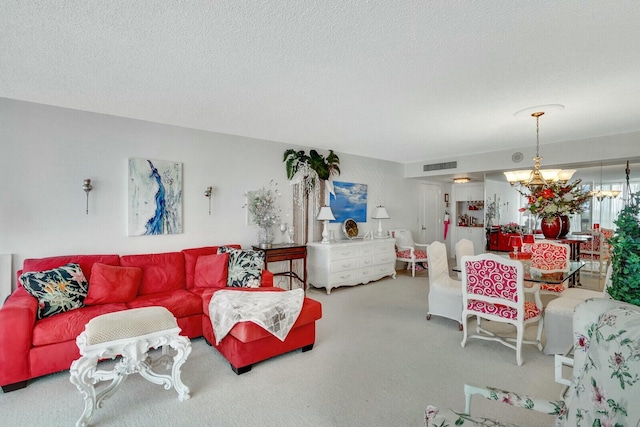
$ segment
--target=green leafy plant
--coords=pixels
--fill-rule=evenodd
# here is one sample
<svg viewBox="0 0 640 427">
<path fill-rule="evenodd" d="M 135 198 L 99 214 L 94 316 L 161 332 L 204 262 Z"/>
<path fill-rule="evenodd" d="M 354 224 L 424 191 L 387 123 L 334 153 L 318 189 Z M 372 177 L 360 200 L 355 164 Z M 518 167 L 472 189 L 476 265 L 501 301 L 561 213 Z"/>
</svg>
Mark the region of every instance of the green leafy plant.
<svg viewBox="0 0 640 427">
<path fill-rule="evenodd" d="M 285 162 L 288 180 L 292 180 L 298 172 L 308 172 L 309 169 L 315 172 L 320 180 L 328 180 L 332 174 L 340 175 L 339 158 L 331 149 L 326 158 L 318 153 L 316 150 L 311 150 L 307 156 L 303 150 L 297 151 L 292 149 L 288 149 L 284 153 L 283 161 Z M 310 178 L 315 180 L 315 176 Z"/>
<path fill-rule="evenodd" d="M 608 240 L 612 248 L 612 283 L 607 293 L 614 299 L 640 306 L 640 193 L 631 194 L 630 203 L 624 207 L 614 222 L 617 227 L 616 234 Z"/>
</svg>

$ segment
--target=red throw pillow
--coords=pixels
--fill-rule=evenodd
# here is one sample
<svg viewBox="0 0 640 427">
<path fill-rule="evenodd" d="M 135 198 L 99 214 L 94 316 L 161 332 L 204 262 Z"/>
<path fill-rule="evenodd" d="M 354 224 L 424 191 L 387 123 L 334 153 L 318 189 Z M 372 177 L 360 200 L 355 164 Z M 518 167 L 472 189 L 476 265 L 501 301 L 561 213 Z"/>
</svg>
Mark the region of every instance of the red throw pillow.
<svg viewBox="0 0 640 427">
<path fill-rule="evenodd" d="M 229 255 L 228 253 L 224 253 L 220 254 L 216 254 L 199 256 L 196 262 L 195 270 L 194 285 L 197 288 L 222 288 L 227 286 L 228 265 Z"/>
<path fill-rule="evenodd" d="M 125 303 L 131 301 L 136 297 L 142 278 L 142 269 L 138 267 L 129 267 L 115 266 L 99 263 L 95 263 L 92 267 L 88 293 L 85 299 L 85 305 L 94 305 L 112 303 Z"/>
</svg>

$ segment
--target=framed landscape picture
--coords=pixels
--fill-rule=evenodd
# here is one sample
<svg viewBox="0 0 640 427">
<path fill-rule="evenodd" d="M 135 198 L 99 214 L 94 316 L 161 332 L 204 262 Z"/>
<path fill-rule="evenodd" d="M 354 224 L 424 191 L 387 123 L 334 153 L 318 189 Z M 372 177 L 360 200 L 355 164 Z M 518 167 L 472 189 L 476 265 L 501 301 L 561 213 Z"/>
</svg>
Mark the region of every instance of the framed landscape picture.
<svg viewBox="0 0 640 427">
<path fill-rule="evenodd" d="M 333 223 L 341 223 L 350 217 L 357 222 L 366 222 L 367 206 L 367 184 L 362 184 L 333 181 L 335 196 L 331 193 L 330 198 L 330 206 L 336 219 Z"/>
<path fill-rule="evenodd" d="M 175 234 L 182 233 L 182 163 L 176 162 L 133 158 L 128 161 L 129 180 L 128 185 L 128 236 Z"/>
</svg>

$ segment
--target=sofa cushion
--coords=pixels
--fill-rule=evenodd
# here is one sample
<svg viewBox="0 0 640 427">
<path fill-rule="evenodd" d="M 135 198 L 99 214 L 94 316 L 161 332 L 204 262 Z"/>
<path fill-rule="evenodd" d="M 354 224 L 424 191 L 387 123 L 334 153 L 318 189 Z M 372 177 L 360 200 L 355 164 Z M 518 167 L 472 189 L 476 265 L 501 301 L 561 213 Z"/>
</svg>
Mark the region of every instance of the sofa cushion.
<svg viewBox="0 0 640 427">
<path fill-rule="evenodd" d="M 111 303 L 124 303 L 132 300 L 136 297 L 140 284 L 142 276 L 142 269 L 138 267 L 133 267 L 113 266 L 100 263 L 95 263 L 92 268 L 91 278 L 89 281 L 89 287 L 87 295 L 85 299 L 85 305 L 91 305 Z"/>
<path fill-rule="evenodd" d="M 106 254 L 108 255 L 73 255 L 57 256 L 44 258 L 24 259 L 22 272 L 39 271 L 52 269 L 69 263 L 75 263 L 79 264 L 83 271 L 87 280 L 90 280 L 90 277 L 93 264 L 97 262 L 110 265 L 120 265 L 120 259 L 119 255 Z"/>
<path fill-rule="evenodd" d="M 86 306 L 82 308 L 43 319 L 36 322 L 33 331 L 33 347 L 48 345 L 68 341 L 75 341 L 76 337 L 82 332 L 86 324 L 93 318 L 100 315 L 108 313 L 127 309 L 125 304 L 120 303 L 116 304 L 106 304 L 91 306 Z"/>
<path fill-rule="evenodd" d="M 240 292 L 249 292 L 280 291 L 284 292 L 285 290 L 281 288 L 277 287 L 268 287 L 250 288 L 228 287 L 223 288 L 200 288 L 190 291 L 196 294 L 201 298 L 202 304 L 202 311 L 208 318 L 209 314 L 209 303 L 214 293 L 222 289 L 229 290 L 234 290 Z"/>
<path fill-rule="evenodd" d="M 244 343 L 258 340 L 272 335 L 266 330 L 253 322 L 245 321 L 236 324 L 228 333 Z M 294 328 L 314 322 L 322 317 L 322 306 L 318 301 L 305 297 L 303 303 L 301 311 L 293 327 Z"/>
<path fill-rule="evenodd" d="M 223 253 L 221 254 L 203 255 L 197 258 L 195 273 L 195 288 L 224 288 L 227 284 L 228 267 L 229 253 Z"/>
<path fill-rule="evenodd" d="M 187 317 L 188 316 L 202 314 L 201 298 L 197 295 L 187 290 L 183 289 L 150 294 L 140 295 L 132 301 L 126 303 L 128 308 L 137 308 L 153 306 L 162 306 L 168 309 L 177 318 Z"/>
<path fill-rule="evenodd" d="M 38 308 L 37 317 L 40 319 L 83 307 L 88 288 L 88 284 L 81 268 L 78 264 L 70 263 L 53 269 L 36 272 L 27 272 L 22 274 L 19 279 L 25 290 L 33 296 L 38 299 Z"/>
<path fill-rule="evenodd" d="M 184 255 L 185 267 L 185 277 L 187 290 L 195 287 L 195 270 L 198 257 L 205 255 L 217 254 L 219 246 L 208 246 L 204 247 L 185 249 L 181 251 Z M 224 245 L 224 246 L 238 249 L 242 247 L 237 244 Z"/>
<path fill-rule="evenodd" d="M 178 252 L 170 252 L 168 253 L 146 254 L 121 256 L 120 261 L 120 265 L 128 267 L 139 267 L 143 270 L 141 284 L 138 293 L 139 295 L 152 294 L 167 291 L 181 289 L 185 289 L 184 262 L 184 257 L 182 253 Z"/>
<path fill-rule="evenodd" d="M 265 255 L 264 251 L 256 251 L 231 248 L 222 246 L 218 249 L 218 253 L 228 253 L 229 255 L 227 286 L 232 287 L 240 287 L 255 288 L 260 286 L 262 271 L 264 267 Z"/>
</svg>

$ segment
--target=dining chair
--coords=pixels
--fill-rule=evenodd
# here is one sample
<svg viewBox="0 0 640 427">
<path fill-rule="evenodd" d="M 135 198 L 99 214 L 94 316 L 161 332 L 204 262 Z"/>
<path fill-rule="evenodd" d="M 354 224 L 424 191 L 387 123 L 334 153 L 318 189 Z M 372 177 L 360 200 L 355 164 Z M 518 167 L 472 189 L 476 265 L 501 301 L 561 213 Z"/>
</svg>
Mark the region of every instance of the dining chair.
<svg viewBox="0 0 640 427">
<path fill-rule="evenodd" d="M 594 273 L 594 264 L 598 263 L 598 271 L 601 276 L 604 273 L 610 260 L 610 246 L 607 241 L 609 239 L 613 236 L 615 230 L 602 228 L 589 231 L 592 238 L 588 241 L 580 244 L 580 260 L 589 263 L 589 272 Z"/>
<path fill-rule="evenodd" d="M 389 232 L 391 236 L 396 240 L 395 244 L 396 248 L 396 260 L 407 263 L 412 272 L 412 277 L 415 277 L 416 264 L 421 264 L 424 268 L 428 267 L 427 261 L 428 257 L 426 252 L 427 244 L 417 243 L 414 242 L 411 231 L 407 229 L 390 229 Z"/>
<path fill-rule="evenodd" d="M 570 246 L 566 244 L 552 241 L 543 240 L 532 244 L 531 255 L 530 270 L 532 274 L 540 274 L 565 273 L 570 271 Z M 550 295 L 559 296 L 567 287 L 567 281 L 560 283 L 550 283 L 538 282 L 541 295 Z M 533 282 L 526 282 L 528 284 Z"/>
<path fill-rule="evenodd" d="M 522 344 L 534 344 L 542 351 L 541 337 L 543 327 L 542 306 L 538 284 L 532 284 L 531 288 L 527 289 L 527 293 L 533 293 L 535 301 L 525 301 L 524 269 L 522 262 L 515 260 L 510 260 L 491 253 L 474 256 L 463 256 L 462 261 L 462 314 L 463 336 L 461 346 L 465 347 L 468 338 L 473 338 L 496 341 L 516 351 L 516 360 L 518 365 L 522 365 Z M 516 330 L 516 338 L 501 336 L 483 327 L 482 320 L 512 324 Z M 526 326 L 538 323 L 536 340 L 525 340 L 524 335 Z M 469 334 L 468 319 L 471 315 L 476 317 L 476 334 Z"/>
<path fill-rule="evenodd" d="M 429 321 L 432 315 L 441 316 L 457 321 L 459 330 L 463 329 L 461 320 L 462 310 L 462 294 L 461 281 L 452 279 L 449 274 L 448 258 L 445 244 L 436 241 L 427 246 L 427 256 L 429 260 L 429 277 L 428 312 L 426 317 Z"/>
<path fill-rule="evenodd" d="M 462 238 L 464 239 L 459 240 L 455 245 L 455 249 L 456 267 L 461 268 L 461 260 L 462 256 L 469 255 L 475 255 L 475 251 L 473 243 L 471 240 Z M 458 273 L 458 278 L 461 279 L 461 273 Z"/>
</svg>

